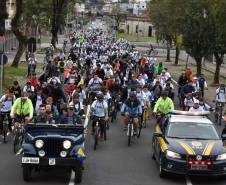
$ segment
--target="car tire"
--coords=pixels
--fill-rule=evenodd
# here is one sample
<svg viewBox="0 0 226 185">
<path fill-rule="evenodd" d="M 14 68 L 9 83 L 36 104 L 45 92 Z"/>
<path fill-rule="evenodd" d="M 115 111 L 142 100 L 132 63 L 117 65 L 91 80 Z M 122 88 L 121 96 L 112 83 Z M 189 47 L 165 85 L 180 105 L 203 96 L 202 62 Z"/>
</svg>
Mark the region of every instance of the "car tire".
<svg viewBox="0 0 226 185">
<path fill-rule="evenodd" d="M 164 178 L 167 177 L 167 172 L 162 169 L 162 158 L 160 154 L 159 161 L 159 174 L 160 178 Z"/>
<path fill-rule="evenodd" d="M 152 143 L 152 159 L 155 160 L 156 160 L 156 158 L 154 152 L 155 148 L 154 150 L 154 143 Z"/>
<path fill-rule="evenodd" d="M 83 171 L 81 167 L 79 168 L 74 170 L 75 172 L 75 176 L 74 183 L 77 184 L 82 182 L 82 175 Z"/>
<path fill-rule="evenodd" d="M 32 169 L 31 167 L 27 165 L 23 165 L 23 180 L 27 182 L 30 181 L 31 177 Z"/>
</svg>

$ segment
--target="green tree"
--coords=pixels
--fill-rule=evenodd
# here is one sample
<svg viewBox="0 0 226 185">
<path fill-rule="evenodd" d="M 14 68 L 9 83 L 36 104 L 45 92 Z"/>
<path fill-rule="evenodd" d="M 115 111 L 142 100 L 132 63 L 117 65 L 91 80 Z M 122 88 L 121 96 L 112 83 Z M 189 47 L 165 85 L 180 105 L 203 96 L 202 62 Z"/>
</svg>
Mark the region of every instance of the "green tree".
<svg viewBox="0 0 226 185">
<path fill-rule="evenodd" d="M 49 11 L 48 7 L 50 7 L 50 1 L 48 0 L 16 0 L 16 13 L 12 20 L 11 24 L 12 30 L 17 39 L 19 43 L 19 46 L 16 54 L 13 61 L 12 66 L 17 67 L 22 56 L 27 47 L 28 40 L 32 35 L 32 30 L 33 28 L 37 28 L 37 26 L 41 26 L 45 23 L 48 18 L 48 11 Z"/>
<path fill-rule="evenodd" d="M 127 14 L 126 13 L 121 11 L 120 6 L 120 5 L 118 2 L 113 8 L 111 14 L 111 15 L 114 19 L 116 23 L 116 28 L 117 32 L 119 30 L 119 26 L 121 22 L 125 21 L 127 17 Z"/>
<path fill-rule="evenodd" d="M 214 29 L 215 32 L 213 36 L 214 37 L 214 41 L 212 45 L 213 51 L 216 61 L 216 68 L 215 70 L 213 83 L 215 84 L 219 84 L 220 69 L 223 62 L 224 56 L 226 53 L 226 20 L 225 22 L 226 14 L 226 1 L 224 0 L 220 0 L 216 1 L 209 1 L 210 11 L 211 12 L 207 12 L 207 18 L 210 19 L 214 19 L 214 25 L 208 25 L 215 28 Z"/>
<path fill-rule="evenodd" d="M 209 12 L 208 2 L 205 0 L 188 0 L 184 22 L 183 38 L 185 50 L 195 59 L 197 66 L 197 75 L 200 75 L 202 70 L 202 58 L 207 56 L 211 53 L 212 47 L 211 47 L 214 41 L 214 34 L 213 19 L 210 17 L 206 18 L 205 11 Z"/>
<path fill-rule="evenodd" d="M 183 21 L 185 5 L 186 4 L 185 0 L 154 0 L 149 3 L 148 7 L 148 11 L 151 19 L 151 21 L 154 25 L 155 29 L 156 29 L 157 39 L 167 43 L 167 61 L 170 61 L 170 49 L 173 43 L 175 45 L 176 49 L 175 64 L 178 64 L 179 57 L 181 45 L 182 45 L 182 41 L 181 37 L 183 25 Z"/>
</svg>

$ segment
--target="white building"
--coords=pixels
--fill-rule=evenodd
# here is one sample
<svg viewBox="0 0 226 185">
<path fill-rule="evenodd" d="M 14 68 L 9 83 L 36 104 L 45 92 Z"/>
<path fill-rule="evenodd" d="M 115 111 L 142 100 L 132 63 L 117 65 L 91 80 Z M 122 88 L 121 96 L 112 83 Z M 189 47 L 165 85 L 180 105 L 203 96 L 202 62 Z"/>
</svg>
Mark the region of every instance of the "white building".
<svg viewBox="0 0 226 185">
<path fill-rule="evenodd" d="M 126 21 L 120 25 L 120 29 L 123 29 L 125 34 L 130 35 L 148 36 L 150 37 L 155 35 L 155 30 L 149 18 L 149 17 L 142 15 L 144 16 L 131 16 L 127 17 Z"/>
</svg>

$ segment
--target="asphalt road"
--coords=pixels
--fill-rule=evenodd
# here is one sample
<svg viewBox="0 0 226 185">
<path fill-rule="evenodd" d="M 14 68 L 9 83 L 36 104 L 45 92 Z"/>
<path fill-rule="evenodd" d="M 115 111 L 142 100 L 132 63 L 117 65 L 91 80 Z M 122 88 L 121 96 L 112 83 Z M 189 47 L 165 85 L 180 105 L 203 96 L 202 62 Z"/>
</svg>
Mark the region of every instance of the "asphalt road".
<svg viewBox="0 0 226 185">
<path fill-rule="evenodd" d="M 157 166 L 151 157 L 151 143 L 154 124 L 154 119 L 151 119 L 146 128 L 142 130 L 141 138 L 133 141 L 131 147 L 127 147 L 127 139 L 126 134 L 122 129 L 122 118 L 120 115 L 116 122 L 112 124 L 108 133 L 108 140 L 105 142 L 101 142 L 96 151 L 93 150 L 93 140 L 90 134 L 88 132 L 86 139 L 86 145 L 87 159 L 85 163 L 85 167 L 82 185 L 158 185 L 222 185 L 226 185 L 226 179 L 222 178 L 192 177 L 185 178 L 184 176 L 170 175 L 169 178 L 163 179 L 159 178 Z M 32 181 L 29 183 L 25 183 L 22 178 L 22 171 L 20 161 L 22 156 L 17 156 L 13 153 L 12 142 L 5 144 L 0 144 L 0 151 L 1 155 L 0 162 L 0 185 L 23 185 L 27 184 L 38 185 L 73 185 L 73 178 L 74 174 L 63 169 L 57 169 L 49 171 L 34 172 L 32 176 Z"/>
</svg>

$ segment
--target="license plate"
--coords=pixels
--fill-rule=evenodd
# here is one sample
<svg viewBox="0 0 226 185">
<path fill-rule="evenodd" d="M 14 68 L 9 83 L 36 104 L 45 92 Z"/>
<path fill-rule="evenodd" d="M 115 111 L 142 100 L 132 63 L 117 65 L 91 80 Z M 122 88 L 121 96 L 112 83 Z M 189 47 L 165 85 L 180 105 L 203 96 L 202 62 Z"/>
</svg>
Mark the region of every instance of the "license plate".
<svg viewBox="0 0 226 185">
<path fill-rule="evenodd" d="M 191 169 L 194 170 L 207 170 L 208 169 L 207 165 L 191 165 Z"/>
<path fill-rule="evenodd" d="M 22 163 L 25 164 L 39 164 L 39 158 L 33 157 L 22 157 Z"/>
<path fill-rule="evenodd" d="M 50 158 L 49 161 L 49 165 L 55 165 L 56 163 L 55 158 Z"/>
</svg>

